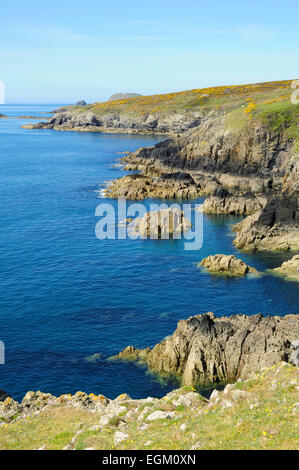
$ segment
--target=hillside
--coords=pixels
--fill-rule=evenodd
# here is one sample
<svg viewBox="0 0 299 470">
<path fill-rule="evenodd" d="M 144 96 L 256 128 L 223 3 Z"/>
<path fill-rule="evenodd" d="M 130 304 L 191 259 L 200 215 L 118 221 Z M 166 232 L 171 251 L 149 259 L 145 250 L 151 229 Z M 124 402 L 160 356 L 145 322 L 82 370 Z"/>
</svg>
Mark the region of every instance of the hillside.
<svg viewBox="0 0 299 470">
<path fill-rule="evenodd" d="M 257 109 L 274 103 L 289 102 L 291 80 L 283 81 L 267 82 L 256 84 L 211 87 L 178 92 L 154 95 L 134 97 L 113 100 L 101 103 L 100 102 L 88 105 L 83 108 L 76 107 L 77 112 L 85 112 L 87 109 L 99 115 L 106 113 L 131 113 L 139 115 L 147 114 L 168 115 L 172 113 L 177 113 L 188 114 L 194 112 L 205 114 L 214 109 L 229 112 L 242 106 L 249 108 L 248 113 Z M 68 108 L 70 110 L 75 109 L 73 106 Z"/>
<path fill-rule="evenodd" d="M 291 125 L 298 114 L 294 115 L 295 106 L 291 105 L 290 98 L 291 91 L 290 87 L 292 82 L 290 80 L 235 86 L 223 86 L 191 90 L 174 93 L 134 97 L 90 104 L 83 106 L 69 106 L 55 110 L 56 114 L 45 123 L 23 126 L 29 128 L 52 128 L 58 130 L 63 130 L 142 133 L 179 133 L 198 126 L 204 118 L 227 115 L 226 124 L 231 128 L 239 127 L 249 120 L 254 119 L 268 120 L 268 115 L 274 112 L 279 115 L 278 120 L 271 121 L 270 125 L 275 129 L 281 124 L 281 119 L 289 122 L 291 128 L 289 133 L 298 135 L 298 130 Z"/>
</svg>

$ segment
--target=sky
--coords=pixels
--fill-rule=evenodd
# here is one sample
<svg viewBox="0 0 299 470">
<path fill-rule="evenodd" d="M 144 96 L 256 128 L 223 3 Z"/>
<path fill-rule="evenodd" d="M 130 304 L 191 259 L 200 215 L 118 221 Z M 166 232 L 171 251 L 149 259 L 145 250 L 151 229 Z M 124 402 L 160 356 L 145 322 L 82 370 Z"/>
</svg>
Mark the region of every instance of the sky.
<svg viewBox="0 0 299 470">
<path fill-rule="evenodd" d="M 274 0 L 229 1 L 175 0 L 152 0 L 148 2 L 133 0 L 90 0 L 86 2 L 74 0 L 52 0 L 48 2 L 15 0 L 0 3 L 0 80 L 6 85 L 6 103 L 73 103 L 82 98 L 88 102 L 103 101 L 115 92 L 134 92 L 142 94 L 154 94 L 219 85 L 227 85 L 299 78 L 299 31 L 298 24 L 299 0 L 280 1 Z"/>
</svg>

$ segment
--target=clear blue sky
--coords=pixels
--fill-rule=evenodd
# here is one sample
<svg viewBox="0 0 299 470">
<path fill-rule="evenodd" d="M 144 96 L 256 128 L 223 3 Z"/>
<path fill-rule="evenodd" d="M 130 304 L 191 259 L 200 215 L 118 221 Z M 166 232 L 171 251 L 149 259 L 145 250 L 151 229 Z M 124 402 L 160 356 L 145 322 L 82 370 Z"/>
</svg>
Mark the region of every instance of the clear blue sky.
<svg viewBox="0 0 299 470">
<path fill-rule="evenodd" d="M 89 101 L 104 100 L 115 92 L 138 92 L 142 94 L 151 94 L 225 84 L 233 84 L 282 79 L 299 78 L 299 4 L 298 0 L 280 1 L 273 0 L 229 1 L 173 0 L 129 1 L 113 0 L 108 1 L 96 0 L 81 1 L 53 0 L 49 2 L 14 0 L 9 2 L 1 2 L 0 43 L 0 80 L 5 81 L 7 102 L 22 103 L 26 102 L 67 103 L 82 99 Z"/>
</svg>

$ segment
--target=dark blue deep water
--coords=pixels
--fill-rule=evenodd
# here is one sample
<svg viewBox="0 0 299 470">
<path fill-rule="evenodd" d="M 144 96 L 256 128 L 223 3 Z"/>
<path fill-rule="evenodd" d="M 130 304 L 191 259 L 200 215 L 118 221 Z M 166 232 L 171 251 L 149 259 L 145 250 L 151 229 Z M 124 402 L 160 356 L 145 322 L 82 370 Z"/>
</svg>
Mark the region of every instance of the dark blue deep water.
<svg viewBox="0 0 299 470">
<path fill-rule="evenodd" d="M 124 175 L 122 169 L 112 166 L 120 156 L 119 152 L 155 144 L 161 137 L 62 132 L 47 130 L 30 131 L 19 128 L 26 121 L 16 119 L 0 120 L 0 189 L 1 201 L 0 252 L 1 274 L 0 297 L 0 338 L 6 345 L 6 365 L 0 365 L 0 387 L 20 400 L 27 390 L 41 390 L 57 394 L 83 390 L 87 392 L 102 393 L 112 398 L 125 391 L 134 397 L 160 396 L 174 387 L 173 383 L 164 383 L 133 364 L 111 362 L 106 359 L 129 344 L 145 347 L 153 345 L 174 331 L 178 320 L 196 314 L 213 311 L 218 315 L 251 314 L 257 313 L 282 315 L 299 312 L 298 285 L 266 274 L 259 278 L 228 279 L 207 275 L 196 267 L 196 263 L 209 254 L 233 253 L 261 271 L 277 266 L 291 255 L 271 254 L 243 254 L 234 249 L 231 227 L 238 219 L 224 216 L 204 216 L 204 244 L 200 251 L 184 251 L 184 240 L 98 240 L 95 236 L 95 208 L 103 201 L 96 190 L 102 189 L 105 181 Z M 0 106 L 0 112 L 9 116 L 36 115 L 52 110 L 54 106 Z M 96 353 L 102 354 L 97 360 L 91 361 L 87 358 Z"/>
</svg>

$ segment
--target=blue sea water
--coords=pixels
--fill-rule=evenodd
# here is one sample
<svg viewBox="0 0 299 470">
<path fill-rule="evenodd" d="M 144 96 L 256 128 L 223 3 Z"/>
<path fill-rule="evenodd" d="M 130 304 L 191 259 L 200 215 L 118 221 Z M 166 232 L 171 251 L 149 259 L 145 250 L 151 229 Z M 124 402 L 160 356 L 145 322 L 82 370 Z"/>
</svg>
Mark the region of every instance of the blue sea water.
<svg viewBox="0 0 299 470">
<path fill-rule="evenodd" d="M 41 390 L 55 394 L 72 393 L 78 390 L 104 394 L 112 398 L 126 391 L 133 397 L 161 396 L 176 385 L 172 382 L 162 381 L 135 364 L 109 361 L 108 358 L 130 344 L 142 347 L 151 346 L 175 330 L 178 320 L 213 310 L 217 315 L 252 314 L 258 313 L 282 315 L 299 312 L 298 285 L 266 274 L 258 278 L 230 279 L 208 275 L 196 267 L 196 263 L 209 254 L 233 253 L 261 271 L 277 266 L 291 255 L 274 253 L 244 254 L 234 248 L 231 226 L 240 219 L 224 216 L 204 216 L 204 240 L 202 248 L 196 251 L 185 251 L 183 240 L 98 240 L 95 235 L 95 226 L 99 219 L 95 215 L 96 206 L 105 200 L 99 198 L 99 191 L 107 181 L 123 175 L 121 168 L 113 166 L 122 152 L 156 144 L 162 137 L 112 134 L 63 132 L 48 130 L 26 130 L 19 127 L 30 120 L 0 119 L 0 193 L 1 197 L 0 256 L 1 283 L 0 288 L 0 338 L 6 346 L 6 364 L 0 366 L 0 387 L 19 400 L 29 390 Z M 13 117 L 24 115 L 46 116 L 54 105 L 16 106 L 0 106 L 0 113 Z M 98 352 L 101 356 L 94 361 L 89 358 Z"/>
</svg>

